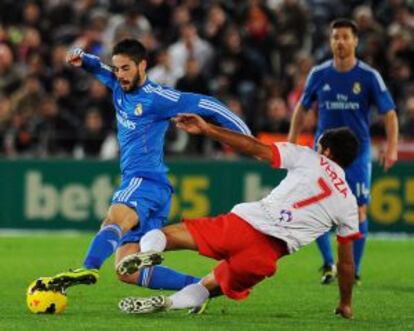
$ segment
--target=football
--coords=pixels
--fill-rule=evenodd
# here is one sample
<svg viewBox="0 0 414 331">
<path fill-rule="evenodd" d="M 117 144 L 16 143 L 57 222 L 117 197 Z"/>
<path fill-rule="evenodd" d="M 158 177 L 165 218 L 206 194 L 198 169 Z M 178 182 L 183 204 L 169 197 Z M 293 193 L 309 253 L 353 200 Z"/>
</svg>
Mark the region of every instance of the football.
<svg viewBox="0 0 414 331">
<path fill-rule="evenodd" d="M 49 290 L 46 288 L 47 278 L 39 278 L 31 283 L 27 291 L 26 297 L 26 301 L 28 309 L 33 313 L 40 314 L 57 314 L 61 313 L 66 309 L 68 301 L 66 294 L 63 290 Z"/>
</svg>

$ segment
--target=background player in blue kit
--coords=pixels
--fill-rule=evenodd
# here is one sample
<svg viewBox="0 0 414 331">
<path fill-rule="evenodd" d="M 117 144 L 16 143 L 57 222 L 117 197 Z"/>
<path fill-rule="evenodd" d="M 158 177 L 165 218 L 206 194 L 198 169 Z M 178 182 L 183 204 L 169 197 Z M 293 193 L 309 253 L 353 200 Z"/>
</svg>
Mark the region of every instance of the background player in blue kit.
<svg viewBox="0 0 414 331">
<path fill-rule="evenodd" d="M 371 179 L 371 145 L 369 130 L 369 122 L 371 106 L 375 105 L 379 113 L 384 115 L 387 140 L 385 151 L 381 156 L 381 161 L 386 171 L 397 161 L 398 122 L 394 103 L 380 74 L 370 66 L 356 58 L 356 50 L 358 43 L 358 27 L 353 21 L 346 19 L 339 19 L 331 22 L 330 37 L 330 42 L 333 58 L 313 68 L 308 77 L 303 94 L 293 114 L 288 140 L 295 143 L 304 123 L 306 111 L 310 109 L 316 100 L 318 104 L 319 114 L 315 143 L 317 142 L 322 132 L 327 129 L 347 126 L 356 134 L 360 142 L 360 148 L 358 157 L 346 172 L 346 178 L 357 199 L 359 208 L 360 231 L 365 236 L 361 239 L 354 242 L 354 259 L 356 275 L 356 281 L 360 280 L 361 261 L 368 232 L 367 209 Z M 316 241 L 324 259 L 322 280 L 322 284 L 328 284 L 334 280 L 336 271 L 329 239 L 329 233 L 326 233 Z"/>
<path fill-rule="evenodd" d="M 163 158 L 164 138 L 171 118 L 182 112 L 194 113 L 209 119 L 227 128 L 249 135 L 250 131 L 244 122 L 214 98 L 198 94 L 184 93 L 154 83 L 146 78 L 146 50 L 140 42 L 130 39 L 126 39 L 115 45 L 112 54 L 112 67 L 101 62 L 99 58 L 78 49 L 69 52 L 67 60 L 71 65 L 82 68 L 91 73 L 111 90 L 116 111 L 122 180 L 120 185 L 113 195 L 112 202 L 101 228 L 91 243 L 82 268 L 72 271 L 64 272 L 53 277 L 49 283 L 50 287 L 67 287 L 78 284 L 94 284 L 98 278 L 98 271 L 104 261 L 116 251 L 116 264 L 126 256 L 139 251 L 139 241 L 143 234 L 153 229 L 161 228 L 169 213 L 172 189 L 167 177 L 167 170 Z M 124 282 L 157 289 L 179 289 L 191 283 L 197 282 L 198 278 L 176 272 L 167 268 L 156 267 L 147 269 L 142 272 L 118 277 Z"/>
</svg>

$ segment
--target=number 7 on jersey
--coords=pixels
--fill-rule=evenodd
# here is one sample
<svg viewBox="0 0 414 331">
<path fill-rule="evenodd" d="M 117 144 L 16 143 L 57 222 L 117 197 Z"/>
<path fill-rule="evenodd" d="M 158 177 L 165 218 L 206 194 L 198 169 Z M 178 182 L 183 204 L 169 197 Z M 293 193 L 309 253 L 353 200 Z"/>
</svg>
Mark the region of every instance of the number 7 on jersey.
<svg viewBox="0 0 414 331">
<path fill-rule="evenodd" d="M 321 192 L 313 196 L 311 196 L 305 199 L 298 201 L 293 204 L 293 208 L 297 209 L 305 207 L 318 202 L 329 197 L 332 193 L 332 190 L 327 183 L 322 177 L 319 177 L 318 182 L 317 182 L 321 191 Z"/>
</svg>

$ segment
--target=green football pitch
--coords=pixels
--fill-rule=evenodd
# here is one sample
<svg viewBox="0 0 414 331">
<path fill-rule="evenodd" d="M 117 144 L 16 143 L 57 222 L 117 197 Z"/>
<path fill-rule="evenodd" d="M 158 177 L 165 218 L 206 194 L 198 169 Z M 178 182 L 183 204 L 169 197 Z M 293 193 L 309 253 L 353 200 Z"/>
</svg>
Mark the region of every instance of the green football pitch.
<svg viewBox="0 0 414 331">
<path fill-rule="evenodd" d="M 91 235 L 65 236 L 60 235 L 0 237 L 0 294 L 0 330 L 117 330 L 151 330 L 158 331 L 189 330 L 344 330 L 414 330 L 414 240 L 369 240 L 363 273 L 363 284 L 354 290 L 354 318 L 351 322 L 332 315 L 338 296 L 336 285 L 320 286 L 318 269 L 320 262 L 316 247 L 312 245 L 295 254 L 280 260 L 278 274 L 257 286 L 247 300 L 237 302 L 222 298 L 214 299 L 210 304 L 206 313 L 200 316 L 188 316 L 185 311 L 166 312 L 150 315 L 126 315 L 119 312 L 117 306 L 118 301 L 125 296 L 136 295 L 142 296 L 159 293 L 123 284 L 117 281 L 113 271 L 113 260 L 108 261 L 102 270 L 99 282 L 93 286 L 80 286 L 68 290 L 69 306 L 62 315 L 32 315 L 25 306 L 25 291 L 30 282 L 40 276 L 50 275 L 77 266 L 81 263 Z M 200 276 L 208 272 L 215 262 L 189 252 L 173 252 L 166 255 L 166 265 Z"/>
</svg>

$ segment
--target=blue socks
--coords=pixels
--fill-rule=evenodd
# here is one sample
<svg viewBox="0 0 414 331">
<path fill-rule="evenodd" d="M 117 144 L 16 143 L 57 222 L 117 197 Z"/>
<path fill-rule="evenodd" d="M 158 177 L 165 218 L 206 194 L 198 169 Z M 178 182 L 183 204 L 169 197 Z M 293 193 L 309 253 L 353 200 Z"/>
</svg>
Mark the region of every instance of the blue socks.
<svg viewBox="0 0 414 331">
<path fill-rule="evenodd" d="M 360 233 L 364 236 L 362 238 L 353 242 L 353 255 L 355 267 L 355 271 L 356 275 L 360 276 L 360 272 L 361 262 L 364 250 L 365 244 L 368 234 L 368 222 L 369 221 L 365 220 L 363 222 L 359 224 L 359 229 Z"/>
<path fill-rule="evenodd" d="M 173 270 L 166 267 L 160 266 L 155 266 L 153 267 L 145 268 L 140 274 L 137 283 L 139 286 L 146 287 L 152 289 L 176 290 L 180 290 L 186 286 L 190 284 L 197 283 L 200 281 L 200 278 L 195 277 L 177 272 Z"/>
<path fill-rule="evenodd" d="M 120 240 L 122 236 L 122 230 L 118 225 L 114 224 L 105 225 L 96 235 L 89 247 L 88 252 L 83 264 L 85 268 L 90 269 L 99 269 L 107 258 L 110 257 L 117 248 Z"/>
<path fill-rule="evenodd" d="M 329 231 L 327 231 L 316 240 L 319 249 L 322 255 L 324 263 L 324 265 L 334 265 L 334 260 L 331 247 L 330 240 Z"/>
</svg>

